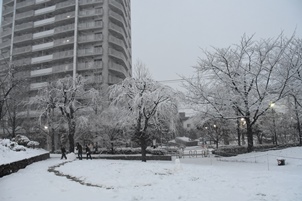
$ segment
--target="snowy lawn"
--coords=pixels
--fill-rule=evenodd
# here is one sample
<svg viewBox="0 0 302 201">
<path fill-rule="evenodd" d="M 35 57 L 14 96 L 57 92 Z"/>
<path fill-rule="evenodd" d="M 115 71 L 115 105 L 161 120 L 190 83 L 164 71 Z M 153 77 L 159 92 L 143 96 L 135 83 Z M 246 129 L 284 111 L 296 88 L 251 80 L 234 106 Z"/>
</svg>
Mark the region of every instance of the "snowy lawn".
<svg viewBox="0 0 302 201">
<path fill-rule="evenodd" d="M 302 201 L 302 146 L 283 150 L 260 153 L 251 153 L 229 158 L 222 158 L 228 161 L 219 161 L 215 158 L 186 158 L 170 161 L 149 161 L 145 163 L 138 161 L 106 160 L 82 160 L 68 161 L 62 165 L 55 168 L 61 176 L 57 176 L 52 172 L 48 172 L 48 168 L 67 161 L 60 160 L 58 155 L 52 155 L 51 159 L 33 164 L 11 175 L 0 178 L 0 201 L 33 201 L 38 200 L 49 201 L 58 200 L 75 201 L 86 200 L 95 201 L 99 200 L 110 201 L 135 201 L 139 200 L 156 201 L 182 200 L 193 201 L 197 200 L 216 201 L 226 200 L 235 201 Z M 276 159 L 282 156 L 286 159 L 286 166 L 278 166 Z M 74 158 L 70 154 L 69 159 Z"/>
<path fill-rule="evenodd" d="M 9 163 L 24 159 L 29 158 L 43 154 L 49 152 L 42 149 L 35 149 L 29 148 L 19 145 L 17 145 L 13 148 L 9 148 L 11 141 L 6 139 L 0 139 L 0 165 Z M 16 149 L 17 148 L 21 148 L 25 150 L 27 151 L 14 151 L 11 149 Z"/>
</svg>

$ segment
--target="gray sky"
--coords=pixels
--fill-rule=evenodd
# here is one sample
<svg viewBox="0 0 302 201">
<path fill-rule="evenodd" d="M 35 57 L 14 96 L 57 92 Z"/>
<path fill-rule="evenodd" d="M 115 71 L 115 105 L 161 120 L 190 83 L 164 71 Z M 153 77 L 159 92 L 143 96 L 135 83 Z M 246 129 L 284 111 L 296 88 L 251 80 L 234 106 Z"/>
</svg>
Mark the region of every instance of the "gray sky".
<svg viewBox="0 0 302 201">
<path fill-rule="evenodd" d="M 238 42 L 243 34 L 251 35 L 255 33 L 255 39 L 263 38 L 276 37 L 283 30 L 286 36 L 290 36 L 296 28 L 296 36 L 302 37 L 302 0 L 131 0 L 132 11 L 132 61 L 134 65 L 138 59 L 142 61 L 148 68 L 154 79 L 159 81 L 168 80 L 179 79 L 178 74 L 188 76 L 193 75 L 193 69 L 191 66 L 196 65 L 198 58 L 202 56 L 201 47 L 210 50 L 211 46 L 218 47 L 225 47 Z"/>
<path fill-rule="evenodd" d="M 138 60 L 142 61 L 148 68 L 154 79 L 159 81 L 168 80 L 179 79 L 179 75 L 191 76 L 193 72 L 192 66 L 196 64 L 198 57 L 202 56 L 201 48 L 209 49 L 213 46 L 218 47 L 226 47 L 234 43 L 238 43 L 241 37 L 244 33 L 251 35 L 255 33 L 255 38 L 261 38 L 276 37 L 283 29 L 286 35 L 291 35 L 296 27 L 296 35 L 302 38 L 302 0 L 131 0 L 132 11 L 132 53 L 133 65 Z M 0 5 L 2 5 L 2 0 L 0 0 Z"/>
</svg>

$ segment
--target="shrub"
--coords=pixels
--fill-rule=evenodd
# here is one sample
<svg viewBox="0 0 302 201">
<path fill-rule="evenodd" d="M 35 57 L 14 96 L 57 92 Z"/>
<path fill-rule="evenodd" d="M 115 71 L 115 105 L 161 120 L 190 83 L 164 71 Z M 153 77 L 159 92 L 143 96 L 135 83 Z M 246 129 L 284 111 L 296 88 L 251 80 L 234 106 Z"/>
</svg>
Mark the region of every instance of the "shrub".
<svg viewBox="0 0 302 201">
<path fill-rule="evenodd" d="M 27 143 L 27 147 L 34 148 L 38 147 L 39 146 L 39 142 L 35 141 L 30 141 Z"/>
<path fill-rule="evenodd" d="M 16 134 L 16 137 L 12 139 L 13 141 L 20 145 L 27 146 L 28 142 L 30 142 L 29 138 L 23 135 L 18 134 L 17 136 Z"/>
</svg>

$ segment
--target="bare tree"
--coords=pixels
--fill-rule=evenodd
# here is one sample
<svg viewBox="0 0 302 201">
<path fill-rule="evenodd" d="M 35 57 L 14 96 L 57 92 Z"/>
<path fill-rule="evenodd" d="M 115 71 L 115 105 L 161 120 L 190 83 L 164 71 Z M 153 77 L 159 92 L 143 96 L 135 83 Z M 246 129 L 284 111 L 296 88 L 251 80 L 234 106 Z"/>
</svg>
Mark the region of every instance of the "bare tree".
<svg viewBox="0 0 302 201">
<path fill-rule="evenodd" d="M 146 68 L 141 64 L 139 64 L 136 72 L 136 77 L 130 78 L 126 78 L 121 84 L 113 85 L 109 90 L 109 97 L 112 102 L 112 104 L 120 106 L 127 110 L 128 114 L 124 120 L 135 126 L 135 131 L 132 138 L 141 146 L 142 156 L 142 161 L 146 162 L 146 149 L 149 141 L 151 140 L 147 130 L 151 123 L 161 121 L 169 122 L 171 127 L 175 127 L 175 117 L 178 117 L 178 112 L 176 94 L 171 88 L 152 80 Z"/>
<path fill-rule="evenodd" d="M 15 75 L 18 73 L 15 66 L 12 63 L 4 61 L 6 62 L 4 66 L 4 68 L 1 68 L 0 73 L 0 120 L 2 120 L 2 119 L 5 114 L 4 107 L 6 103 L 7 100 L 9 99 L 10 95 L 14 88 L 16 88 L 24 79 L 21 77 Z"/>
<path fill-rule="evenodd" d="M 291 67 L 282 65 L 286 50 L 293 38 L 287 39 L 281 34 L 275 39 L 263 39 L 255 42 L 252 37 L 243 36 L 239 44 L 231 46 L 227 48 L 214 48 L 213 52 L 204 50 L 205 58 L 199 60 L 199 64 L 196 68 L 196 76 L 190 79 L 185 77 L 185 86 L 187 90 L 187 99 L 189 103 L 199 105 L 201 111 L 213 116 L 215 118 L 229 118 L 233 119 L 244 118 L 246 123 L 248 146 L 248 152 L 253 151 L 253 127 L 259 118 L 269 110 L 271 104 L 276 102 L 283 98 L 290 79 L 293 75 L 291 71 Z"/>
<path fill-rule="evenodd" d="M 302 39 L 295 39 L 293 40 L 292 40 L 288 49 L 288 51 L 286 51 L 286 57 L 283 61 L 285 65 L 290 66 L 291 71 L 293 75 L 291 78 L 289 83 L 287 87 L 287 95 L 291 101 L 291 103 L 293 106 L 294 117 L 297 123 L 296 127 L 298 132 L 299 139 L 299 143 L 302 147 L 302 138 L 301 123 L 302 101 Z"/>
<path fill-rule="evenodd" d="M 89 101 L 87 97 L 93 93 L 84 90 L 84 81 L 83 76 L 77 75 L 75 79 L 69 76 L 50 83 L 47 88 L 41 90 L 39 94 L 35 97 L 31 99 L 30 104 L 37 104 L 42 110 L 41 116 L 46 115 L 50 129 L 54 132 L 53 120 L 50 119 L 54 117 L 53 113 L 55 109 L 58 109 L 60 113 L 64 118 L 68 126 L 68 131 L 69 151 L 74 153 L 74 142 L 76 130 L 77 120 L 81 120 L 77 124 L 83 126 L 87 124 L 87 118 L 80 114 L 79 111 L 81 110 L 85 113 L 83 110 L 88 109 Z"/>
</svg>

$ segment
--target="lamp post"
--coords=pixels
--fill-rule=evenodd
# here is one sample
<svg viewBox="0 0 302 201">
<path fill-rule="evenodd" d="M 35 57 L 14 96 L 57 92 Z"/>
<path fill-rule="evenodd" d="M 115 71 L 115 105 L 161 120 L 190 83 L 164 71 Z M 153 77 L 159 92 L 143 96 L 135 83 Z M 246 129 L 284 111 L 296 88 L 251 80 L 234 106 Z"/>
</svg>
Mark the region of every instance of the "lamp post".
<svg viewBox="0 0 302 201">
<path fill-rule="evenodd" d="M 246 126 L 246 122 L 244 118 L 242 117 L 240 120 L 240 127 L 242 131 L 245 124 Z M 242 132 L 242 145 L 245 145 L 244 132 Z"/>
<path fill-rule="evenodd" d="M 215 137 L 216 148 L 218 148 L 219 138 L 217 130 L 217 125 L 215 124 L 212 126 L 214 127 L 216 136 Z"/>
<path fill-rule="evenodd" d="M 275 103 L 271 102 L 270 104 L 271 112 L 272 110 L 273 123 L 273 127 L 274 141 L 275 144 L 278 145 L 277 140 L 276 126 L 275 121 L 275 110 L 274 109 Z"/>
</svg>

